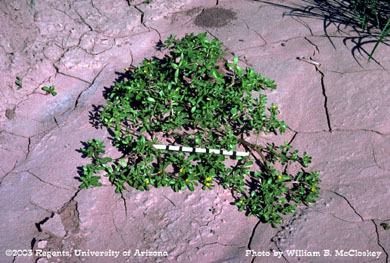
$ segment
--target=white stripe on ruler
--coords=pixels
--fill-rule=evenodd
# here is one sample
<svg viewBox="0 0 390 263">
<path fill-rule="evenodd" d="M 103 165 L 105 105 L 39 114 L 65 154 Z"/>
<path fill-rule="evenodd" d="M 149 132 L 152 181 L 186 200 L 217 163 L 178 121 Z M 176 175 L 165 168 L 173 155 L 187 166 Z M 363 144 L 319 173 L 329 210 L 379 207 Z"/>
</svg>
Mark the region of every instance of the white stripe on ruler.
<svg viewBox="0 0 390 263">
<path fill-rule="evenodd" d="M 180 151 L 180 148 L 182 148 L 181 150 L 184 152 L 193 152 L 194 150 L 194 148 L 190 147 L 185 147 L 169 145 L 168 146 L 164 145 L 160 145 L 154 144 L 153 147 L 160 150 L 164 150 L 167 149 L 173 151 Z M 247 152 L 241 152 L 229 151 L 213 149 L 209 149 L 209 153 L 220 154 L 226 155 L 230 156 L 235 154 L 237 156 L 247 156 L 250 154 Z M 203 148 L 195 148 L 195 152 L 198 153 L 206 153 L 207 151 L 207 149 Z"/>
</svg>

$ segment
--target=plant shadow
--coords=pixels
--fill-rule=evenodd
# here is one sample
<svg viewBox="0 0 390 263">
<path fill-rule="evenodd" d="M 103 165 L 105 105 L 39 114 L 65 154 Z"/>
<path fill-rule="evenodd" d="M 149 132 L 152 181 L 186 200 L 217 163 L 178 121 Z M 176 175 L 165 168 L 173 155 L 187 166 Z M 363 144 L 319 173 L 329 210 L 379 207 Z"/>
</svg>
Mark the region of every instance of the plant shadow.
<svg viewBox="0 0 390 263">
<path fill-rule="evenodd" d="M 324 0 L 302 0 L 303 4 L 293 4 L 294 6 L 279 4 L 258 0 L 253 0 L 289 10 L 291 11 L 283 13 L 283 16 L 288 16 L 300 18 L 313 18 L 323 20 L 323 28 L 324 34 L 335 50 L 336 47 L 331 38 L 328 31 L 333 24 L 337 29 L 337 33 L 343 33 L 350 36 L 344 36 L 343 43 L 346 47 L 349 41 L 353 46 L 351 53 L 355 61 L 362 67 L 357 58 L 357 54 L 369 57 L 371 51 L 365 50 L 364 46 L 377 42 L 381 35 L 381 31 L 390 17 L 390 4 L 379 1 L 377 3 L 376 11 L 369 9 L 365 10 L 364 20 L 365 26 L 362 26 L 362 16 L 360 20 L 354 11 L 354 0 Z M 390 40 L 383 39 L 381 43 L 389 47 Z M 302 24 L 311 31 L 310 27 L 302 21 L 295 19 L 298 22 Z M 372 57 L 371 59 L 376 63 L 381 66 L 379 62 Z M 372 12 L 377 12 L 377 16 Z M 350 33 L 354 33 L 352 37 Z"/>
</svg>

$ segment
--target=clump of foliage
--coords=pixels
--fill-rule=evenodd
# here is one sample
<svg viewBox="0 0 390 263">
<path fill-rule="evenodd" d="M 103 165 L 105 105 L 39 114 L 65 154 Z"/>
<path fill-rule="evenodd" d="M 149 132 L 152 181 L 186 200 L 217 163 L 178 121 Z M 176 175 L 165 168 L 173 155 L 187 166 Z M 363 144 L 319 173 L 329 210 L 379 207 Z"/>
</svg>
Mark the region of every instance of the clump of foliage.
<svg viewBox="0 0 390 263">
<path fill-rule="evenodd" d="M 99 176 L 93 175 L 102 172 L 116 188 L 116 192 L 121 193 L 130 186 L 142 191 L 155 187 L 170 187 L 175 191 L 188 189 L 194 191 L 198 185 L 204 190 L 214 188 L 217 183 L 227 189 L 231 189 L 239 211 L 245 210 L 247 215 L 254 215 L 274 226 L 282 221 L 282 215 L 294 213 L 297 204 L 314 202 L 319 193 L 319 172 L 305 172 L 312 159 L 304 152 L 302 156 L 287 143 L 280 146 L 272 144 L 263 145 L 250 143 L 244 137 L 253 134 L 283 133 L 288 126 L 277 118 L 278 108 L 274 103 L 267 107 L 267 98 L 263 91 L 276 88 L 275 82 L 260 75 L 251 68 L 244 70 L 237 65 L 238 61 L 237 57 L 230 63 L 223 59 L 222 43 L 216 39 L 210 40 L 206 38 L 206 33 L 196 35 L 190 34 L 179 40 L 172 35 L 165 41 L 165 47 L 171 52 L 162 59 L 144 60 L 138 68 L 132 69 L 132 77 L 116 83 L 108 95 L 107 104 L 100 114 L 100 119 L 113 135 L 112 142 L 124 154 L 119 158 L 103 157 L 105 153 L 101 140 L 90 140 L 83 151 L 86 157 L 92 158 L 92 163 L 83 167 L 82 188 L 88 188 L 101 185 Z M 157 134 L 170 138 L 176 138 L 176 142 L 184 146 L 218 149 L 235 150 L 239 144 L 251 152 L 254 156 L 237 157 L 236 167 L 226 167 L 224 162 L 227 157 L 210 153 L 186 153 L 155 149 L 152 145 L 158 143 Z M 261 171 L 251 173 L 249 169 L 255 160 L 261 164 Z M 293 164 L 295 168 L 294 173 L 290 173 L 289 167 Z"/>
</svg>

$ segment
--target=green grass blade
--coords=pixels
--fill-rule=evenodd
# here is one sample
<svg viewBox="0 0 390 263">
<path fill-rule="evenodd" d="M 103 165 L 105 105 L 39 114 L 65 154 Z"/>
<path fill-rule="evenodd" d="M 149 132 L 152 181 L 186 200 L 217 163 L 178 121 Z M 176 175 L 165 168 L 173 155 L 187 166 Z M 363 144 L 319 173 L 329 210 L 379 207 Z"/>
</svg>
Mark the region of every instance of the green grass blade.
<svg viewBox="0 0 390 263">
<path fill-rule="evenodd" d="M 385 26 L 382 31 L 378 40 L 374 47 L 369 56 L 368 61 L 372 58 L 372 56 L 380 42 L 382 42 L 382 41 L 390 32 L 390 28 L 388 29 L 387 29 L 390 25 L 390 18 L 389 18 Z"/>
</svg>

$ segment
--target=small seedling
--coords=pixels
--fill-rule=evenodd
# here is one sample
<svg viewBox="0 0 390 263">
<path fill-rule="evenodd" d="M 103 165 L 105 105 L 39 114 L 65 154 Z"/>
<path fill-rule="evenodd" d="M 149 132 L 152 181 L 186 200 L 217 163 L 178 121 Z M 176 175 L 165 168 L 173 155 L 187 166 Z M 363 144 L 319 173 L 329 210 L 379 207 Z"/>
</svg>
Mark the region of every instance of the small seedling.
<svg viewBox="0 0 390 263">
<path fill-rule="evenodd" d="M 238 56 L 230 63 L 223 59 L 222 43 L 218 39 L 208 40 L 205 33 L 196 35 L 190 34 L 179 40 L 172 35 L 165 41 L 165 47 L 171 51 L 163 59 L 145 60 L 137 67 L 131 70 L 130 77 L 115 83 L 114 87 L 108 94 L 107 104 L 100 115 L 100 119 L 112 135 L 112 144 L 124 154 L 118 158 L 104 157 L 104 146 L 100 140 L 92 140 L 83 151 L 84 155 L 92 159 L 92 163 L 84 166 L 81 189 L 99 185 L 99 176 L 91 176 L 102 172 L 116 188 L 116 193 L 122 193 L 129 186 L 141 191 L 150 190 L 150 186 L 158 187 L 171 187 L 175 192 L 187 189 L 194 191 L 196 187 L 206 190 L 211 190 L 218 184 L 232 192 L 239 211 L 246 211 L 248 216 L 253 215 L 274 226 L 283 221 L 283 216 L 295 212 L 297 205 L 312 203 L 319 195 L 319 172 L 305 172 L 312 159 L 305 152 L 301 155 L 286 142 L 282 145 L 250 143 L 247 138 L 251 135 L 284 133 L 288 125 L 278 119 L 278 107 L 273 104 L 269 105 L 264 91 L 277 88 L 274 81 L 260 75 L 251 68 L 244 70 L 238 66 Z M 238 147 L 246 150 L 235 157 L 236 165 L 231 168 L 224 163 Z M 178 151 L 179 147 L 161 145 L 161 137 L 167 140 L 180 139 L 183 151 Z M 261 171 L 251 173 L 250 168 L 255 162 L 260 164 Z M 227 70 L 221 73 L 221 67 Z"/>
<path fill-rule="evenodd" d="M 42 87 L 42 90 L 47 92 L 47 94 L 51 94 L 52 96 L 56 96 L 57 94 L 58 93 L 54 91 L 55 87 L 56 86 L 51 85 L 53 86 L 48 87 L 46 86 Z"/>
<path fill-rule="evenodd" d="M 21 89 L 22 87 L 22 78 L 18 76 L 17 75 L 15 83 L 17 86 L 17 90 Z"/>
<path fill-rule="evenodd" d="M 380 226 L 382 226 L 384 230 L 390 230 L 390 226 L 386 223 L 381 223 Z"/>
</svg>

